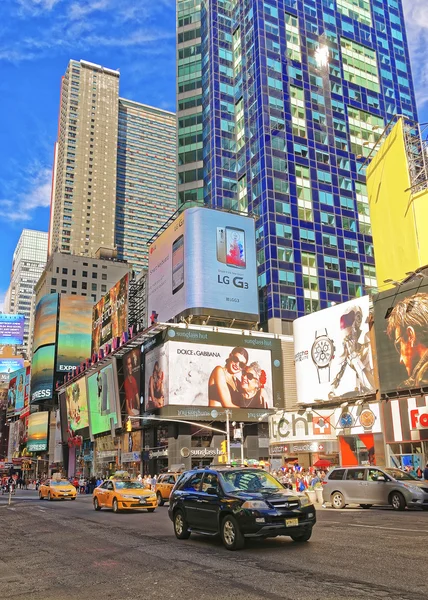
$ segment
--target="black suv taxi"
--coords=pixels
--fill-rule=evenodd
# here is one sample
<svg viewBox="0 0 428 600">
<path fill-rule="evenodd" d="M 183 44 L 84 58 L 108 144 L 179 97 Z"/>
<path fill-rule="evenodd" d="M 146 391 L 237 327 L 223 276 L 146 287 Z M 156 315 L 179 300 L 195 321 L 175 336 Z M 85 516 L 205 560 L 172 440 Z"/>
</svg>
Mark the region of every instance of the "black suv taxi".
<svg viewBox="0 0 428 600">
<path fill-rule="evenodd" d="M 288 536 L 297 542 L 309 541 L 316 518 L 315 509 L 305 495 L 289 491 L 282 486 L 273 476 L 261 469 L 220 467 L 193 470 L 184 473 L 178 480 L 171 494 L 168 514 L 174 525 L 175 536 L 179 539 L 188 539 L 192 532 L 213 535 L 220 534 L 225 547 L 230 550 L 237 550 L 244 546 L 245 538 L 256 537 L 264 538 L 280 536 Z"/>
</svg>

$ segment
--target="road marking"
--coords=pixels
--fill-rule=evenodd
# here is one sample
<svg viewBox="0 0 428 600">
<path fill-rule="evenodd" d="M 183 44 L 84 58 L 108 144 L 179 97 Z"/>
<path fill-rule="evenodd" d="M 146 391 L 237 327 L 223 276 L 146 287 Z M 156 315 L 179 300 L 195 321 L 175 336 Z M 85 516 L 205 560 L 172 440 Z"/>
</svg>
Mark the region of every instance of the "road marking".
<svg viewBox="0 0 428 600">
<path fill-rule="evenodd" d="M 428 530 L 413 529 L 409 529 L 397 528 L 380 526 L 372 525 L 354 524 L 350 524 L 348 525 L 352 527 L 371 528 L 395 531 L 411 532 L 424 533 L 428 533 Z"/>
</svg>

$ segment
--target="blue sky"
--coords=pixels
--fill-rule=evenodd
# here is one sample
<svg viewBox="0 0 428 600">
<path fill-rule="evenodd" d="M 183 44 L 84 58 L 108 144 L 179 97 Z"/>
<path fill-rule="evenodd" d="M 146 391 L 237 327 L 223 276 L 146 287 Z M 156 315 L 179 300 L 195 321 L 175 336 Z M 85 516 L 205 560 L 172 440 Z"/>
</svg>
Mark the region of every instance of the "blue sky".
<svg viewBox="0 0 428 600">
<path fill-rule="evenodd" d="M 23 227 L 47 231 L 49 212 L 52 159 L 57 127 L 60 81 L 70 58 L 87 60 L 121 71 L 120 90 L 121 96 L 169 110 L 175 110 L 175 0 L 0 0 L 0 96 L 1 100 L 0 123 L 0 206 L 2 257 L 0 272 L 0 304 L 9 283 L 12 254 Z M 428 121 L 428 0 L 403 0 L 406 14 L 415 83 L 417 88 L 420 122 Z"/>
</svg>

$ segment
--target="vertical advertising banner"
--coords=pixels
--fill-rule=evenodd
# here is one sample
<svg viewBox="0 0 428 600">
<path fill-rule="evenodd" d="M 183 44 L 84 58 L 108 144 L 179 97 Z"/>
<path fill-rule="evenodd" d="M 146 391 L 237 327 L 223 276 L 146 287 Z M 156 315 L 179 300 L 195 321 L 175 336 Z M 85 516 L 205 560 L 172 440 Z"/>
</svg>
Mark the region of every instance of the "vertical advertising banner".
<svg viewBox="0 0 428 600">
<path fill-rule="evenodd" d="M 59 295 L 56 293 L 43 296 L 36 306 L 35 313 L 33 343 L 33 352 L 35 352 L 39 347 L 56 343 L 56 342 L 58 307 L 58 301 Z"/>
<path fill-rule="evenodd" d="M 374 315 L 377 353 L 381 393 L 384 395 L 390 392 L 397 392 L 411 390 L 419 390 L 428 388 L 428 283 L 424 280 L 418 280 L 379 294 L 374 300 Z M 410 391 L 409 396 L 414 394 Z"/>
<path fill-rule="evenodd" d="M 165 399 L 169 397 L 169 365 L 168 344 L 162 344 L 149 351 L 145 356 L 145 410 L 151 410 L 161 408 L 165 405 Z"/>
<path fill-rule="evenodd" d="M 50 345 L 39 348 L 32 357 L 31 382 L 31 403 L 50 399 L 53 397 L 54 375 L 55 353 L 55 345 Z"/>
<path fill-rule="evenodd" d="M 98 352 L 99 348 L 106 344 L 111 342 L 113 338 L 121 336 L 123 332 L 127 332 L 128 316 L 127 312 L 128 308 L 129 274 L 127 274 L 121 278 L 93 308 L 92 319 L 92 352 Z"/>
<path fill-rule="evenodd" d="M 295 363 L 298 399 L 299 403 L 309 404 L 346 395 L 369 395 L 375 393 L 375 386 L 372 353 L 369 335 L 369 297 L 365 296 L 297 319 L 293 322 L 295 353 Z"/>
<path fill-rule="evenodd" d="M 121 419 L 118 398 L 116 366 L 114 361 L 87 378 L 89 417 L 90 431 L 92 436 L 111 431 L 111 424 L 115 428 L 121 427 Z"/>
<path fill-rule="evenodd" d="M 19 345 L 23 344 L 24 326 L 25 319 L 24 315 L 12 314 L 0 314 L 0 345 Z"/>
<path fill-rule="evenodd" d="M 0 384 L 7 388 L 10 380 L 11 375 L 15 373 L 16 371 L 21 369 L 24 365 L 24 360 L 19 358 L 0 358 Z"/>
<path fill-rule="evenodd" d="M 86 382 L 85 376 L 66 387 L 65 392 L 66 396 L 67 416 L 68 425 L 71 431 L 76 432 L 89 426 L 89 421 L 87 397 Z"/>
<path fill-rule="evenodd" d="M 124 408 L 122 411 L 126 416 L 133 417 L 140 415 L 141 407 L 141 393 L 140 389 L 141 381 L 141 366 L 140 362 L 141 352 L 139 347 L 138 347 L 125 354 L 122 360 L 123 374 Z M 135 428 L 139 428 L 141 424 L 138 419 L 131 422 L 134 429 Z"/>
<path fill-rule="evenodd" d="M 60 313 L 58 332 L 56 371 L 60 373 L 70 372 L 89 356 L 91 352 L 91 338 L 92 316 L 93 304 L 85 297 L 81 296 L 63 295 L 60 300 Z"/>
<path fill-rule="evenodd" d="M 25 396 L 28 395 L 27 378 L 27 369 L 23 368 L 13 373 L 9 382 L 7 410 L 7 416 L 12 417 L 19 413 L 24 407 Z"/>
<path fill-rule="evenodd" d="M 259 321 L 255 242 L 255 226 L 253 218 L 199 207 L 186 209 L 149 248 L 148 316 L 150 325 L 153 321 L 166 322 L 182 314 L 204 315 L 208 314 L 251 321 Z"/>
<path fill-rule="evenodd" d="M 28 418 L 27 450 L 30 452 L 37 452 L 46 451 L 48 448 L 49 411 L 44 411 L 30 414 Z"/>
</svg>

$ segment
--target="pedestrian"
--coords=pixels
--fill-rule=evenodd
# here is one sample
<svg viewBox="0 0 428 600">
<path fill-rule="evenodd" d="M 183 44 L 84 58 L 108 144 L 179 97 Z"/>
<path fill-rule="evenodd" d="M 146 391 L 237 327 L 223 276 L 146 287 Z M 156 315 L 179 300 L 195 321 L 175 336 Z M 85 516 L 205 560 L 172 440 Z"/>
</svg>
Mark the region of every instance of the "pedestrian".
<svg viewBox="0 0 428 600">
<path fill-rule="evenodd" d="M 427 463 L 423 472 L 423 476 L 424 480 L 428 482 L 428 463 Z"/>
<path fill-rule="evenodd" d="M 137 477 L 137 479 L 141 484 L 142 480 L 142 476 L 140 472 Z"/>
<path fill-rule="evenodd" d="M 420 465 L 419 465 L 416 472 L 418 478 L 422 480 L 423 472 Z"/>
</svg>

